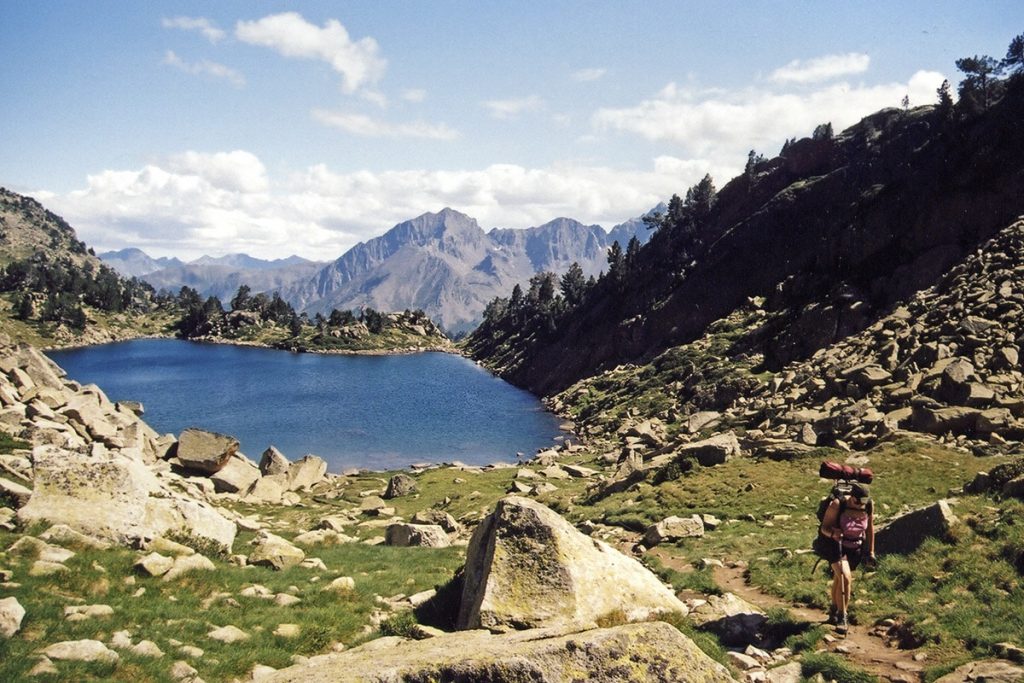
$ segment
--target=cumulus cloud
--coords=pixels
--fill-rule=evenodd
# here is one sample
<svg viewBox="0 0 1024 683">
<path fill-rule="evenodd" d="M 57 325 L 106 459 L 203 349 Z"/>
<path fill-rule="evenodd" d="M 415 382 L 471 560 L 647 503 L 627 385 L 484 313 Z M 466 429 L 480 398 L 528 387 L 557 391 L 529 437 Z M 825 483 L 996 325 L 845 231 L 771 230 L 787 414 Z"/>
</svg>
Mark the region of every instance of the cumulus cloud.
<svg viewBox="0 0 1024 683">
<path fill-rule="evenodd" d="M 212 43 L 216 43 L 223 39 L 226 35 L 225 31 L 219 28 L 208 19 L 203 17 L 192 18 L 192 17 L 179 16 L 172 18 L 162 18 L 162 26 L 165 28 L 171 28 L 189 31 L 196 31 Z"/>
<path fill-rule="evenodd" d="M 379 46 L 372 36 L 353 41 L 345 27 L 335 19 L 327 20 L 322 28 L 308 22 L 297 12 L 288 12 L 264 17 L 255 21 L 238 21 L 234 34 L 239 41 L 270 48 L 287 57 L 319 60 L 327 63 L 342 76 L 344 92 L 351 93 L 364 86 L 376 83 L 382 76 L 386 68 L 386 60 L 379 56 Z"/>
<path fill-rule="evenodd" d="M 246 82 L 244 76 L 237 71 L 225 65 L 207 60 L 191 63 L 181 59 L 174 51 L 168 50 L 162 62 L 165 65 L 171 66 L 186 73 L 194 75 L 207 76 L 228 81 L 232 85 L 237 88 L 243 88 Z"/>
<path fill-rule="evenodd" d="M 539 111 L 545 107 L 545 101 L 537 95 L 531 95 L 526 97 L 498 100 L 491 100 L 483 102 L 483 106 L 489 110 L 494 118 L 501 119 L 512 119 L 517 117 L 522 113 Z"/>
<path fill-rule="evenodd" d="M 904 95 L 908 95 L 913 103 L 922 104 L 935 101 L 935 91 L 945 77 L 940 72 L 918 71 L 905 83 L 893 83 L 871 86 L 836 83 L 814 89 L 786 92 L 754 87 L 736 91 L 704 90 L 669 84 L 653 98 L 627 108 L 601 108 L 593 115 L 592 122 L 596 131 L 633 133 L 650 140 L 675 144 L 685 156 L 708 158 L 715 166 L 727 166 L 744 157 L 751 147 L 772 155 L 787 138 L 808 136 L 817 124 L 831 121 L 837 132 L 851 125 L 864 116 L 881 108 L 898 106 Z"/>
<path fill-rule="evenodd" d="M 607 70 L 603 68 L 585 68 L 587 69 L 576 70 L 572 75 L 573 80 L 580 82 L 591 82 L 601 79 L 607 72 Z"/>
<path fill-rule="evenodd" d="M 777 69 L 769 76 L 769 80 L 779 83 L 815 83 L 830 80 L 842 76 L 863 73 L 868 69 L 870 62 L 869 55 L 861 53 L 849 53 L 841 55 L 828 55 L 808 60 L 794 60 L 784 66 Z"/>
<path fill-rule="evenodd" d="M 349 133 L 365 137 L 388 138 L 418 138 L 448 141 L 456 139 L 459 135 L 457 131 L 444 124 L 432 124 L 421 121 L 401 123 L 391 123 L 360 114 L 336 112 L 315 108 L 311 113 L 312 118 L 321 124 L 340 129 Z"/>
<path fill-rule="evenodd" d="M 538 169 L 503 163 L 469 170 L 415 170 L 334 172 L 322 163 L 281 178 L 269 178 L 261 160 L 247 151 L 214 153 L 187 152 L 132 170 L 107 170 L 88 176 L 85 187 L 66 195 L 52 195 L 47 204 L 70 221 L 85 241 L 100 250 L 136 246 L 155 254 L 193 258 L 203 254 L 242 252 L 265 258 L 277 258 L 296 253 L 310 258 L 333 259 L 358 242 L 380 235 L 395 224 L 424 213 L 449 206 L 473 216 L 485 227 L 529 227 L 563 215 L 609 227 L 646 211 L 675 192 L 681 192 L 712 169 L 705 160 L 686 160 L 668 156 L 656 158 L 644 169 L 618 169 L 602 166 L 558 164 Z"/>
</svg>

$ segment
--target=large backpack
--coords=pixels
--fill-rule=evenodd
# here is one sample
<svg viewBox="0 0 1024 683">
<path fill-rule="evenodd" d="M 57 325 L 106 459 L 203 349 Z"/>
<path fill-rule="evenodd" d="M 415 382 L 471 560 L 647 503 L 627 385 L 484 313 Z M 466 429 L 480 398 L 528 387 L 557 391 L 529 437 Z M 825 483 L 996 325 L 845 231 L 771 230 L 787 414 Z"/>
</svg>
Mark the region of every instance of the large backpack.
<svg viewBox="0 0 1024 683">
<path fill-rule="evenodd" d="M 834 547 L 837 542 L 821 535 L 820 528 L 829 507 L 834 500 L 840 500 L 839 516 L 845 510 L 845 498 L 851 493 L 853 482 L 869 484 L 873 481 L 873 471 L 867 468 L 855 468 L 829 461 L 823 461 L 819 468 L 819 477 L 837 481 L 828 494 L 819 501 L 816 513 L 818 524 L 815 529 L 815 535 L 811 545 L 812 551 L 819 557 L 812 570 L 812 574 L 817 566 Z M 873 511 L 873 502 L 869 501 L 867 508 L 868 515 Z"/>
</svg>

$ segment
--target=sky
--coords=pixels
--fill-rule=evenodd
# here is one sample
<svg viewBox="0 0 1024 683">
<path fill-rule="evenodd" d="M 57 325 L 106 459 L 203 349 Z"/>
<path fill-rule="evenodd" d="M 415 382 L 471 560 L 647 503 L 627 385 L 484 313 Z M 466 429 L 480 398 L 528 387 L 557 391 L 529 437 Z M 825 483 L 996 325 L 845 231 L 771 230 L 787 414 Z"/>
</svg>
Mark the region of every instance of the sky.
<svg viewBox="0 0 1024 683">
<path fill-rule="evenodd" d="M 944 77 L 957 84 L 956 58 L 979 53 L 1002 58 L 1012 37 L 1024 32 L 1024 4 L 1016 0 L 979 3 L 932 1 L 838 3 L 737 1 L 703 2 L 532 0 L 481 2 L 462 0 L 353 2 L 0 0 L 0 186 L 35 197 L 66 219 L 96 251 L 137 246 L 153 256 L 197 257 L 241 252 L 267 259 L 296 255 L 326 261 L 412 217 L 450 207 L 475 217 L 483 227 L 525 228 L 564 216 L 608 228 L 642 213 L 711 174 L 719 188 L 743 169 L 749 149 L 773 157 L 787 138 L 808 136 L 817 124 L 830 121 L 837 132 L 882 107 L 932 104 Z"/>
</svg>

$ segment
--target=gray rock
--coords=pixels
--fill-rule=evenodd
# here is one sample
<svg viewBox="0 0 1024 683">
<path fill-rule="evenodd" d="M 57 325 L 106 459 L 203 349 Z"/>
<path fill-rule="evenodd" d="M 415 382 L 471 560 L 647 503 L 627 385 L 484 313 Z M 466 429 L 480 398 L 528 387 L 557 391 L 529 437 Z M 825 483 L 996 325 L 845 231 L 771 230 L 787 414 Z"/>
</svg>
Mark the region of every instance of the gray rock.
<svg viewBox="0 0 1024 683">
<path fill-rule="evenodd" d="M 755 607 L 733 594 L 727 593 L 722 596 L 707 596 L 707 601 L 690 612 L 690 619 L 701 628 L 715 633 L 725 644 L 733 646 L 760 645 L 765 639 L 767 623 L 767 616 Z"/>
<path fill-rule="evenodd" d="M 324 479 L 327 467 L 326 462 L 317 456 L 309 454 L 291 464 L 288 470 L 289 491 L 307 490 Z"/>
<path fill-rule="evenodd" d="M 264 680 L 270 683 L 321 683 L 349 679 L 352 672 L 358 672 L 362 680 L 392 683 L 400 681 L 587 681 L 591 683 L 609 683 L 629 680 L 634 683 L 676 683 L 683 681 L 706 683 L 734 683 L 729 672 L 698 649 L 694 643 L 668 624 L 652 622 L 570 633 L 553 630 L 532 630 L 494 635 L 484 631 L 444 634 L 422 640 L 383 638 L 345 652 L 328 655 L 269 674 Z"/>
<path fill-rule="evenodd" d="M 76 661 L 114 663 L 119 662 L 119 657 L 116 652 L 107 648 L 104 644 L 96 640 L 85 639 L 76 641 L 65 641 L 53 644 L 44 649 L 43 652 L 49 659 L 59 661 Z"/>
<path fill-rule="evenodd" d="M 932 505 L 912 511 L 894 518 L 887 524 L 876 531 L 875 540 L 876 554 L 908 554 L 914 551 L 929 537 L 943 538 L 958 521 L 953 514 L 947 501 L 943 500 Z"/>
<path fill-rule="evenodd" d="M 212 630 L 206 637 L 225 643 L 230 644 L 247 640 L 251 637 L 248 634 L 232 624 Z"/>
<path fill-rule="evenodd" d="M 671 516 L 649 527 L 643 537 L 643 543 L 648 547 L 653 547 L 664 542 L 673 542 L 684 538 L 699 537 L 704 536 L 704 525 L 702 517 L 696 514 L 687 518 L 683 518 L 676 516 Z"/>
<path fill-rule="evenodd" d="M 163 575 L 162 580 L 168 582 L 175 580 L 187 574 L 203 571 L 215 571 L 216 567 L 209 559 L 202 555 L 198 554 L 176 557 L 173 566 Z"/>
<path fill-rule="evenodd" d="M 165 575 L 174 565 L 174 558 L 163 556 L 155 551 L 135 562 L 134 569 L 137 571 L 153 577 L 157 577 Z"/>
<path fill-rule="evenodd" d="M 263 452 L 259 465 L 259 470 L 263 476 L 267 476 L 283 474 L 287 474 L 290 464 L 287 458 L 275 447 L 272 445 Z"/>
<path fill-rule="evenodd" d="M 420 524 L 437 525 L 443 528 L 446 532 L 454 534 L 460 532 L 462 528 L 452 515 L 442 510 L 431 509 L 429 510 L 422 510 L 415 513 L 410 521 L 414 524 Z"/>
<path fill-rule="evenodd" d="M 246 493 L 261 477 L 259 468 L 241 453 L 235 453 L 226 464 L 215 473 L 210 476 L 217 492 Z"/>
<path fill-rule="evenodd" d="M 409 495 L 418 491 L 415 480 L 411 477 L 401 473 L 394 476 L 389 480 L 386 491 L 383 497 L 388 500 Z"/>
<path fill-rule="evenodd" d="M 243 499 L 247 502 L 259 504 L 280 504 L 287 489 L 288 485 L 287 475 L 285 473 L 262 476 L 253 483 Z"/>
<path fill-rule="evenodd" d="M 0 600 L 0 636 L 7 638 L 13 637 L 20 629 L 26 611 L 15 597 L 7 597 Z"/>
<path fill-rule="evenodd" d="M 209 474 L 215 473 L 225 466 L 234 454 L 238 451 L 239 443 L 234 437 L 194 428 L 189 428 L 182 432 L 179 438 L 177 449 L 177 457 L 186 468 Z"/>
<path fill-rule="evenodd" d="M 32 490 L 22 485 L 4 478 L 0 478 L 0 496 L 6 497 L 13 502 L 16 508 L 20 508 L 27 504 L 32 494 Z"/>
<path fill-rule="evenodd" d="M 630 620 L 641 619 L 660 612 L 685 612 L 685 606 L 649 571 L 638 562 L 603 543 L 585 536 L 552 510 L 532 500 L 511 496 L 499 501 L 494 511 L 481 522 L 470 541 L 465 568 L 465 579 L 457 625 L 459 629 L 484 628 L 496 631 L 576 624 L 593 625 L 599 617 L 619 610 Z"/>
<path fill-rule="evenodd" d="M 305 557 L 305 552 L 282 538 L 266 531 L 260 531 L 254 541 L 254 549 L 248 558 L 248 563 L 259 566 L 267 566 L 275 570 L 282 570 L 301 563 Z"/>
<path fill-rule="evenodd" d="M 385 544 L 390 546 L 403 547 L 418 546 L 440 548 L 449 546 L 450 542 L 446 532 L 440 526 L 434 525 L 408 524 L 400 523 L 387 526 Z"/>
<path fill-rule="evenodd" d="M 66 525 L 83 534 L 125 545 L 174 533 L 183 533 L 208 540 L 230 550 L 237 530 L 236 526 L 207 504 L 180 494 L 163 485 L 154 473 L 139 461 L 117 455 L 90 457 L 47 446 L 34 449 L 34 492 L 28 503 L 18 511 L 18 517 L 24 524 L 42 521 Z"/>
<path fill-rule="evenodd" d="M 786 664 L 767 670 L 765 675 L 767 683 L 799 683 L 803 680 L 802 671 L 802 666 L 800 662 L 791 662 Z"/>
<path fill-rule="evenodd" d="M 741 451 L 738 441 L 732 431 L 700 441 L 683 445 L 678 452 L 682 456 L 695 458 L 702 466 L 710 466 L 723 463 L 730 459 L 739 455 Z"/>
<path fill-rule="evenodd" d="M 936 679 L 935 683 L 973 683 L 977 682 L 994 683 L 1020 683 L 1024 678 L 1024 668 L 1011 662 L 1000 660 L 986 660 L 973 662 L 960 666 L 951 673 Z"/>
</svg>

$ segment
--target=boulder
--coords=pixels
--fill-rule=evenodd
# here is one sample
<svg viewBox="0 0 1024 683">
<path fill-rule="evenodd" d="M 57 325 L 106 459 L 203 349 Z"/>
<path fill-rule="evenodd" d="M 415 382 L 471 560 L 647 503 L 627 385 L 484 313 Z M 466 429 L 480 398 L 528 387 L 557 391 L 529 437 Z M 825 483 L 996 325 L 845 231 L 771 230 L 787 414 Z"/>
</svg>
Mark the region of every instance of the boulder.
<svg viewBox="0 0 1024 683">
<path fill-rule="evenodd" d="M 261 477 L 254 482 L 244 497 L 244 501 L 259 504 L 278 504 L 282 502 L 282 498 L 287 489 L 288 483 L 287 474 L 275 474 Z"/>
<path fill-rule="evenodd" d="M 249 639 L 250 635 L 233 625 L 229 625 L 212 630 L 206 636 L 210 638 L 228 644 L 244 641 Z"/>
<path fill-rule="evenodd" d="M 1003 660 L 986 660 L 970 662 L 959 667 L 952 672 L 935 680 L 935 683 L 973 683 L 977 682 L 994 683 L 1018 683 L 1024 679 L 1024 668 L 1011 662 Z"/>
<path fill-rule="evenodd" d="M 0 497 L 6 498 L 12 501 L 15 507 L 20 508 L 27 504 L 32 494 L 32 490 L 18 483 L 2 478 L 0 478 Z"/>
<path fill-rule="evenodd" d="M 263 452 L 259 465 L 259 470 L 263 476 L 286 474 L 290 467 L 290 463 L 286 457 L 275 447 L 272 445 Z"/>
<path fill-rule="evenodd" d="M 689 416 L 686 422 L 687 432 L 691 434 L 696 434 L 706 427 L 714 426 L 722 417 L 721 413 L 714 411 L 699 411 Z"/>
<path fill-rule="evenodd" d="M 119 656 L 99 641 L 86 639 L 75 641 L 65 641 L 53 644 L 43 650 L 43 654 L 52 660 L 61 661 L 101 662 L 111 664 L 119 662 Z"/>
<path fill-rule="evenodd" d="M 735 436 L 731 431 L 725 434 L 717 435 L 701 441 L 685 444 L 679 448 L 679 456 L 695 458 L 702 466 L 710 466 L 723 463 L 740 454 L 740 446 Z"/>
<path fill-rule="evenodd" d="M 185 468 L 209 474 L 214 474 L 224 467 L 238 450 L 239 444 L 238 440 L 233 437 L 195 428 L 190 428 L 183 431 L 179 438 L 177 449 L 177 457 Z"/>
<path fill-rule="evenodd" d="M 430 509 L 416 512 L 410 521 L 414 524 L 438 525 L 449 533 L 459 533 L 462 527 L 451 514 L 442 510 Z"/>
<path fill-rule="evenodd" d="M 704 535 L 704 523 L 701 516 L 695 514 L 690 517 L 684 518 L 676 516 L 671 516 L 649 527 L 645 532 L 642 542 L 648 547 L 653 547 L 664 542 L 673 542 L 685 538 L 700 537 Z"/>
<path fill-rule="evenodd" d="M 174 565 L 174 558 L 165 556 L 155 552 L 153 552 L 139 560 L 134 565 L 134 569 L 139 572 L 152 577 L 157 577 L 165 575 Z"/>
<path fill-rule="evenodd" d="M 0 637 L 11 638 L 20 630 L 22 622 L 26 612 L 19 602 L 15 597 L 7 597 L 0 600 Z"/>
<path fill-rule="evenodd" d="M 238 493 L 245 493 L 261 478 L 260 469 L 241 453 L 235 453 L 224 466 L 215 473 L 211 475 L 210 479 L 213 483 L 217 492 Z"/>
<path fill-rule="evenodd" d="M 385 544 L 390 546 L 403 547 L 418 546 L 440 548 L 449 546 L 450 542 L 446 533 L 442 527 L 435 525 L 411 524 L 400 523 L 387 526 Z"/>
<path fill-rule="evenodd" d="M 234 540 L 237 527 L 207 504 L 185 497 L 162 486 L 154 474 L 141 462 L 116 455 L 105 457 L 90 457 L 48 446 L 34 450 L 34 492 L 28 503 L 18 511 L 18 518 L 25 523 L 44 521 L 54 524 L 64 524 L 81 533 L 125 545 L 156 537 L 181 533 L 209 540 L 229 550 Z"/>
<path fill-rule="evenodd" d="M 978 408 L 958 406 L 944 408 L 935 408 L 914 405 L 911 421 L 917 431 L 938 435 L 943 435 L 947 433 L 959 434 L 972 434 L 976 429 L 979 417 L 982 411 Z"/>
<path fill-rule="evenodd" d="M 493 635 L 485 631 L 445 634 L 423 640 L 406 640 L 394 637 L 382 638 L 338 654 L 330 654 L 269 674 L 261 680 L 271 683 L 325 683 L 329 681 L 348 680 L 353 672 L 359 672 L 361 680 L 382 682 L 401 681 L 587 681 L 591 683 L 609 683 L 627 680 L 636 683 L 725 683 L 734 681 L 726 668 L 711 659 L 675 628 L 662 622 L 649 622 L 571 633 L 548 630 L 534 630 Z"/>
<path fill-rule="evenodd" d="M 307 455 L 291 464 L 288 470 L 289 491 L 307 490 L 321 481 L 326 473 L 327 467 L 326 462 L 317 456 L 313 455 Z"/>
<path fill-rule="evenodd" d="M 928 537 L 943 538 L 958 521 L 953 514 L 947 501 L 941 500 L 936 503 L 907 513 L 894 518 L 887 524 L 876 531 L 875 540 L 876 554 L 908 554 L 914 552 Z"/>
<path fill-rule="evenodd" d="M 734 646 L 759 645 L 765 641 L 768 620 L 765 614 L 732 593 L 727 593 L 722 596 L 708 595 L 706 602 L 694 608 L 689 615 L 694 624 L 703 629 L 713 632 L 727 645 Z"/>
<path fill-rule="evenodd" d="M 300 563 L 306 557 L 303 551 L 286 540 L 266 531 L 259 531 L 254 542 L 254 549 L 248 558 L 248 563 L 260 566 L 267 566 L 275 570 L 282 570 Z"/>
<path fill-rule="evenodd" d="M 494 511 L 479 524 L 470 541 L 465 568 L 465 578 L 457 624 L 458 629 L 485 628 L 494 631 L 544 627 L 568 624 L 593 625 L 599 617 L 621 611 L 630 621 L 665 612 L 685 612 L 685 606 L 647 568 L 604 543 L 586 536 L 553 511 L 537 502 L 510 495 L 499 501 Z"/>
<path fill-rule="evenodd" d="M 187 574 L 203 571 L 215 571 L 216 567 L 211 560 L 200 554 L 175 557 L 173 566 L 163 575 L 162 580 L 167 583 Z"/>
<path fill-rule="evenodd" d="M 408 475 L 399 473 L 390 479 L 385 493 L 383 497 L 388 500 L 412 494 L 418 490 L 414 479 Z"/>
</svg>

